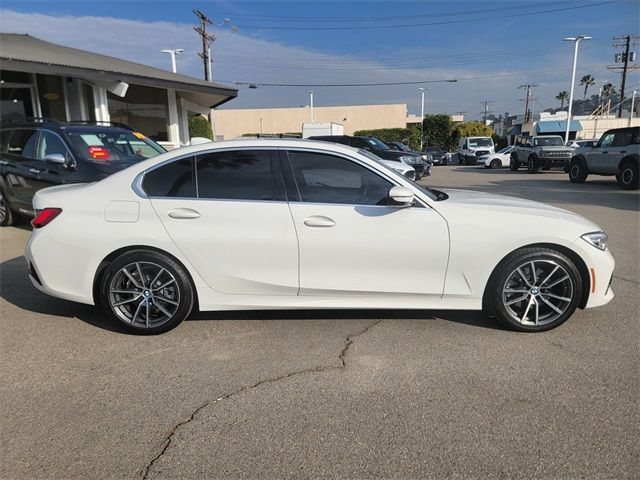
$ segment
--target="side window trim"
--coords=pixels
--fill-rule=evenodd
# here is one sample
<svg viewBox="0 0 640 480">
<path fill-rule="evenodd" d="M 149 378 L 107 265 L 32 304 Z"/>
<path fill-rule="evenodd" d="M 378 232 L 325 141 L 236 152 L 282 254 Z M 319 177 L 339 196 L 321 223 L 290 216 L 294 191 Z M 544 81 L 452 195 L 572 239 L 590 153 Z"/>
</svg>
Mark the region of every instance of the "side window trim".
<svg viewBox="0 0 640 480">
<path fill-rule="evenodd" d="M 32 160 L 36 159 L 35 154 L 38 152 L 34 151 L 34 156 L 26 156 L 21 152 L 20 154 L 9 151 L 9 148 L 14 137 L 17 131 L 27 130 L 28 131 L 33 131 L 36 137 L 35 142 L 35 149 L 36 151 L 39 142 L 39 138 L 40 134 L 39 129 L 35 128 L 28 128 L 18 127 L 12 129 L 12 132 L 8 140 L 7 145 L 7 154 L 15 157 L 19 157 L 20 160 Z"/>
</svg>

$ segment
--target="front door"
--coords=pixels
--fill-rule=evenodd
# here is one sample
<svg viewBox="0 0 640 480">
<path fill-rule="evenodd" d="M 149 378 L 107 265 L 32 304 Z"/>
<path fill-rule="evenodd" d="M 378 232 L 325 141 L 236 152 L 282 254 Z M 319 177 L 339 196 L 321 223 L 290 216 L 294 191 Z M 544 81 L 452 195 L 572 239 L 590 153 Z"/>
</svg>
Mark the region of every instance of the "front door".
<svg viewBox="0 0 640 480">
<path fill-rule="evenodd" d="M 285 155 L 292 169 L 292 182 L 297 187 L 293 197 L 298 196 L 297 200 L 289 203 L 298 235 L 300 250 L 300 295 L 416 294 L 437 297 L 442 296 L 449 250 L 448 228 L 443 218 L 433 209 L 417 203 L 413 207 L 403 208 L 388 206 L 387 195 L 394 182 L 356 160 L 324 153 L 288 150 Z"/>
<path fill-rule="evenodd" d="M 611 161 L 610 157 L 613 153 L 612 149 L 615 136 L 615 132 L 611 131 L 605 133 L 600 140 L 597 147 L 586 152 L 588 163 L 588 167 L 592 170 L 599 172 L 606 172 Z"/>
<path fill-rule="evenodd" d="M 244 149 L 212 152 L 171 162 L 147 173 L 143 182 L 143 188 L 151 200 L 153 207 L 176 245 L 211 289 L 228 294 L 298 295 L 298 247 L 296 234 L 285 196 L 284 185 L 277 151 Z"/>
</svg>

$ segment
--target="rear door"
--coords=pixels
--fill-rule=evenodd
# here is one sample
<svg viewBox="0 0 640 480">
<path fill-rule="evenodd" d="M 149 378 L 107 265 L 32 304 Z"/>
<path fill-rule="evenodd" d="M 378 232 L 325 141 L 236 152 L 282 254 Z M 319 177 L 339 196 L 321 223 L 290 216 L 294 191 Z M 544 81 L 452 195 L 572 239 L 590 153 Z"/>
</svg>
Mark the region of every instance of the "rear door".
<svg viewBox="0 0 640 480">
<path fill-rule="evenodd" d="M 62 139 L 57 133 L 47 130 L 40 130 L 39 137 L 35 153 L 32 158 L 25 162 L 29 169 L 32 175 L 31 179 L 32 187 L 35 190 L 65 183 L 72 182 L 77 173 L 73 170 L 70 170 L 66 164 L 58 164 L 45 162 L 46 156 L 52 154 L 61 154 L 67 161 L 71 161 L 73 157 L 71 153 Z"/>
<path fill-rule="evenodd" d="M 633 129 L 625 129 L 616 131 L 612 146 L 609 149 L 609 154 L 607 155 L 605 168 L 607 173 L 617 173 L 619 170 L 619 165 L 622 160 L 629 152 L 629 147 L 632 142 L 634 135 Z"/>
<path fill-rule="evenodd" d="M 285 168 L 291 168 L 288 189 L 293 182 L 295 190 L 288 198 L 299 240 L 300 256 L 300 295 L 396 295 L 413 294 L 437 297 L 442 295 L 449 250 L 449 239 L 446 221 L 434 210 L 418 203 L 408 208 L 395 208 L 388 205 L 387 195 L 394 182 L 367 166 L 347 157 L 319 152 L 287 149 Z"/>
<path fill-rule="evenodd" d="M 298 295 L 298 246 L 296 234 L 286 199 L 280 163 L 276 150 L 254 149 L 243 149 L 212 152 L 171 162 L 147 173 L 143 182 L 143 189 L 151 199 L 152 205 L 176 245 L 212 289 L 227 294 L 279 295 Z"/>
<path fill-rule="evenodd" d="M 33 213 L 32 201 L 33 195 L 37 189 L 35 178 L 37 170 L 30 166 L 30 162 L 35 155 L 38 138 L 38 133 L 36 129 L 23 128 L 25 129 L 15 129 L 8 139 L 6 150 L 1 157 L 2 174 L 5 194 L 13 209 L 19 212 L 29 214 Z"/>
</svg>

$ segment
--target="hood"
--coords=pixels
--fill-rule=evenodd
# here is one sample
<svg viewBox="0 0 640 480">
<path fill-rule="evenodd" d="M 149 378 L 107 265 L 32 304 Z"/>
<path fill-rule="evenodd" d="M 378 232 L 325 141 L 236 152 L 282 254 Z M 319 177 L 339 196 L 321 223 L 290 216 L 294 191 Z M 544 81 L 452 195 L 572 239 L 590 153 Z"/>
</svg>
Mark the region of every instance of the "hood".
<svg viewBox="0 0 640 480">
<path fill-rule="evenodd" d="M 421 154 L 416 154 L 411 152 L 407 152 L 391 150 L 374 150 L 373 153 L 381 158 L 388 160 L 395 161 L 401 161 L 400 157 L 406 156 L 411 157 L 422 160 Z"/>
<path fill-rule="evenodd" d="M 448 200 L 442 201 L 442 206 L 448 208 L 463 208 L 472 210 L 485 211 L 490 211 L 506 213 L 557 219 L 574 223 L 579 224 L 593 231 L 602 230 L 599 226 L 587 219 L 570 211 L 539 202 L 509 196 L 490 194 L 481 192 L 453 189 L 442 189 L 449 196 Z"/>
</svg>

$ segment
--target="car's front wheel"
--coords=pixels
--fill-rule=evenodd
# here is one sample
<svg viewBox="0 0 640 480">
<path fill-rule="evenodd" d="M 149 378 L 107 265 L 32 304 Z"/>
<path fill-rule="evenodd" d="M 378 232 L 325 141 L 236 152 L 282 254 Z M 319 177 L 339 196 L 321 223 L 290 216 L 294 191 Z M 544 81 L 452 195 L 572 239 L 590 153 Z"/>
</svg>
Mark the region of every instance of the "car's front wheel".
<svg viewBox="0 0 640 480">
<path fill-rule="evenodd" d="M 540 166 L 538 161 L 536 157 L 533 157 L 528 159 L 527 166 L 527 170 L 529 174 L 535 174 L 539 172 L 540 170 Z"/>
<path fill-rule="evenodd" d="M 496 268 L 490 279 L 485 295 L 485 306 L 489 312 L 495 315 L 499 321 L 509 328 L 520 331 L 535 332 L 552 329 L 566 321 L 575 311 L 581 299 L 582 281 L 579 271 L 572 261 L 560 252 L 551 249 L 535 247 L 517 250 L 506 257 Z"/>
<path fill-rule="evenodd" d="M 490 163 L 490 168 L 492 169 L 496 169 L 502 166 L 501 161 L 498 159 L 492 159 Z"/>
<path fill-rule="evenodd" d="M 510 159 L 510 170 L 513 171 L 517 171 L 519 168 L 519 162 L 512 156 Z"/>
<path fill-rule="evenodd" d="M 100 301 L 107 314 L 113 319 L 135 333 L 161 333 L 173 328 L 183 321 L 190 314 L 195 302 L 194 288 L 186 271 L 181 265 L 167 255 L 151 250 L 135 250 L 125 253 L 109 264 L 102 276 L 100 287 Z"/>
</svg>

